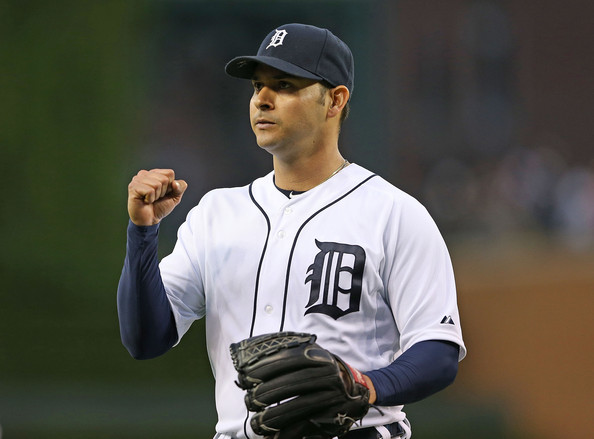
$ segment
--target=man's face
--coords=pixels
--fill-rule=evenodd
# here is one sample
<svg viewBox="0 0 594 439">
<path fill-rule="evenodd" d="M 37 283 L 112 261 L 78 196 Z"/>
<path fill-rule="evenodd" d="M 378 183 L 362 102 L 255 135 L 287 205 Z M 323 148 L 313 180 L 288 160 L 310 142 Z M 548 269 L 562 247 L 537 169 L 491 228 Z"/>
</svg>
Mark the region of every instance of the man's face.
<svg viewBox="0 0 594 439">
<path fill-rule="evenodd" d="M 250 102 L 250 113 L 251 125 L 256 137 L 258 145 L 274 154 L 282 154 L 289 157 L 305 152 L 319 144 L 326 124 L 327 108 L 324 88 L 315 80 L 294 77 L 271 67 L 260 65 L 256 68 L 252 81 L 254 92 Z"/>
</svg>

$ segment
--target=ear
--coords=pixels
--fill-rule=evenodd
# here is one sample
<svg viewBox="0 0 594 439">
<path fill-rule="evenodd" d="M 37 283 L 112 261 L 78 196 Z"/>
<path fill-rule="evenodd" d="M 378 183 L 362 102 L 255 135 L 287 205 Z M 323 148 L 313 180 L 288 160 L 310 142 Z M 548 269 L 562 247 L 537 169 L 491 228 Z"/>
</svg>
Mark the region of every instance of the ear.
<svg viewBox="0 0 594 439">
<path fill-rule="evenodd" d="M 330 103 L 327 114 L 328 118 L 332 118 L 340 115 L 342 110 L 349 100 L 350 94 L 347 88 L 341 85 L 329 90 Z"/>
</svg>

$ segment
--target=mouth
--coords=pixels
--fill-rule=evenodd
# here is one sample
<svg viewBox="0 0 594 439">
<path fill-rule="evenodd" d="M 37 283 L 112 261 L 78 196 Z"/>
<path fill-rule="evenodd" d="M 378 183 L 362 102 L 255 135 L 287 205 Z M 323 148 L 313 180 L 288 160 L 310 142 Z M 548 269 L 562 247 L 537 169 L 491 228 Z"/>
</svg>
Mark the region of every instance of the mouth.
<svg viewBox="0 0 594 439">
<path fill-rule="evenodd" d="M 268 119 L 260 118 L 259 118 L 255 120 L 254 125 L 256 128 L 263 129 L 269 128 L 276 124 L 275 122 Z"/>
</svg>

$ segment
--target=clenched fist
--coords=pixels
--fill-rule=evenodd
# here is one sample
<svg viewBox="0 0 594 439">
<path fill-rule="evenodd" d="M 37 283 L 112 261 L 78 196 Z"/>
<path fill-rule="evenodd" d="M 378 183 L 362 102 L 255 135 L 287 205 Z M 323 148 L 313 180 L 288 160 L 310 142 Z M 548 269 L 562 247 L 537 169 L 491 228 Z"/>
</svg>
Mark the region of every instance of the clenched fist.
<svg viewBox="0 0 594 439">
<path fill-rule="evenodd" d="M 149 171 L 141 170 L 132 180 L 128 186 L 128 210 L 130 218 L 135 225 L 142 226 L 150 226 L 158 223 L 174 209 L 179 203 L 187 187 L 187 183 L 183 180 L 175 180 L 175 174 L 173 170 L 169 169 L 154 169 Z"/>
</svg>

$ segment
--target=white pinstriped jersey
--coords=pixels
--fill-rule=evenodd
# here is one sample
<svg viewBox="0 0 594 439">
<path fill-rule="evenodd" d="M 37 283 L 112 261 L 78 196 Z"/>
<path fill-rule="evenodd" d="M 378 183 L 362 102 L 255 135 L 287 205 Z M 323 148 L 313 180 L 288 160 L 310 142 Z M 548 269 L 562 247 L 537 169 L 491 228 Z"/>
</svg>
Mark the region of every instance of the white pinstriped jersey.
<svg viewBox="0 0 594 439">
<path fill-rule="evenodd" d="M 172 253 L 161 261 L 160 270 L 175 317 L 180 339 L 195 319 L 206 317 L 208 354 L 216 381 L 217 431 L 238 438 L 257 437 L 250 429 L 242 391 L 235 384 L 236 374 L 230 358 L 229 344 L 254 335 L 285 330 L 316 333 L 319 344 L 363 372 L 387 366 L 401 353 L 417 342 L 434 339 L 451 341 L 460 345 L 460 361 L 466 354 L 460 327 L 453 270 L 447 248 L 433 220 L 422 205 L 378 176 L 355 164 L 351 164 L 326 182 L 289 200 L 273 184 L 273 172 L 245 187 L 215 190 L 207 194 L 190 213 L 178 233 L 178 240 Z M 382 425 L 404 419 L 405 415 L 400 407 L 382 407 L 383 415 L 372 408 L 363 420 L 362 426 Z"/>
</svg>

